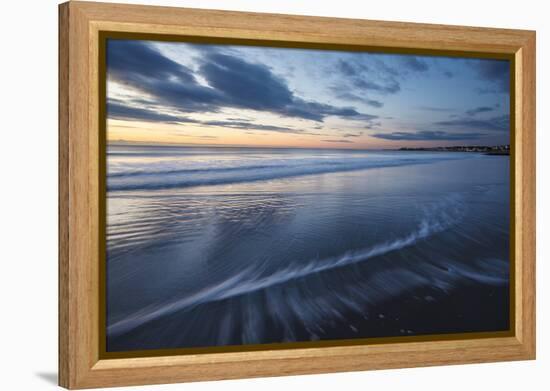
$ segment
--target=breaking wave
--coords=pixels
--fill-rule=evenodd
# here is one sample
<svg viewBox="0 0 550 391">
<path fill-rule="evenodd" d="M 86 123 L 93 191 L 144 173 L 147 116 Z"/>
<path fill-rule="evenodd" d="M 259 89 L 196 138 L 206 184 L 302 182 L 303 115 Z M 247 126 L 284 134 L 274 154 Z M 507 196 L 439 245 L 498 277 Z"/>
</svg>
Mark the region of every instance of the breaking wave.
<svg viewBox="0 0 550 391">
<path fill-rule="evenodd" d="M 107 183 L 108 191 L 153 190 L 242 183 L 319 174 L 324 174 L 377 168 L 394 167 L 432 163 L 440 161 L 463 158 L 462 154 L 447 155 L 427 154 L 407 154 L 395 155 L 379 153 L 373 153 L 364 156 L 348 158 L 335 156 L 327 158 L 314 158 L 288 157 L 283 159 L 272 156 L 266 159 L 261 159 L 263 164 L 255 164 L 259 157 L 246 157 L 241 160 L 226 162 L 221 167 L 216 160 L 197 162 L 174 158 L 145 166 L 132 160 L 121 166 L 114 165 L 109 171 Z"/>
<path fill-rule="evenodd" d="M 464 213 L 463 206 L 459 196 L 450 196 L 441 202 L 426 209 L 415 230 L 404 236 L 388 241 L 379 243 L 360 250 L 350 251 L 338 256 L 294 262 L 283 268 L 267 274 L 265 270 L 258 266 L 244 269 L 222 282 L 205 288 L 195 293 L 170 302 L 150 306 L 108 326 L 108 335 L 115 336 L 126 333 L 144 324 L 164 316 L 191 309 L 202 304 L 223 300 L 251 293 L 283 284 L 319 273 L 363 262 L 416 244 L 434 235 L 442 232 L 460 223 Z M 486 283 L 493 284 L 506 283 L 507 277 L 497 273 L 487 273 L 488 268 L 495 267 L 494 262 L 476 265 L 479 268 L 462 266 L 458 268 L 454 265 L 449 265 L 447 271 L 451 271 L 455 278 L 460 276 Z M 435 273 L 435 271 L 428 272 L 424 269 L 424 273 Z"/>
</svg>

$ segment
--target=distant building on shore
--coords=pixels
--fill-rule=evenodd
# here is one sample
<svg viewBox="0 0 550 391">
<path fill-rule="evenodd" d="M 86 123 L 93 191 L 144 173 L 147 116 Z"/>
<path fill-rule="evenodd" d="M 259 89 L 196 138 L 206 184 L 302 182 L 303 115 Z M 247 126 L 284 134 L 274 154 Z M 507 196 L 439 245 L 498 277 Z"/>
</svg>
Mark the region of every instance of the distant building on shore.
<svg viewBox="0 0 550 391">
<path fill-rule="evenodd" d="M 452 152 L 471 152 L 484 153 L 492 155 L 509 155 L 510 151 L 510 145 L 506 145 L 488 146 L 456 146 L 434 147 L 403 147 L 398 150 L 405 151 L 429 151 Z"/>
</svg>

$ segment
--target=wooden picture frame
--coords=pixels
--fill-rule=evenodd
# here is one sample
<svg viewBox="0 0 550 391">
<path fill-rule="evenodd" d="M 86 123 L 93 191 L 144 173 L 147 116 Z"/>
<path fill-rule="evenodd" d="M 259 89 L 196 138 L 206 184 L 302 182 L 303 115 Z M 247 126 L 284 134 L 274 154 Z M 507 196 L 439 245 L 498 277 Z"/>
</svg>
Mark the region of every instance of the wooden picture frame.
<svg viewBox="0 0 550 391">
<path fill-rule="evenodd" d="M 531 31 L 266 14 L 70 1 L 59 6 L 59 385 L 71 389 L 302 374 L 533 359 L 535 354 L 535 32 Z M 104 162 L 100 154 L 103 127 L 100 120 L 102 110 L 100 77 L 101 37 L 105 31 L 120 34 L 148 34 L 199 41 L 251 42 L 260 45 L 286 47 L 329 47 L 359 50 L 380 49 L 400 53 L 459 54 L 482 57 L 503 56 L 514 63 L 512 78 L 512 126 L 513 212 L 511 237 L 514 261 L 511 273 L 515 279 L 512 292 L 513 326 L 511 332 L 502 335 L 432 339 L 390 340 L 364 344 L 334 344 L 325 346 L 219 352 L 122 358 L 105 358 L 101 353 L 101 323 L 104 317 L 100 310 L 100 300 L 105 297 L 101 287 L 102 211 L 104 186 L 100 180 Z"/>
</svg>

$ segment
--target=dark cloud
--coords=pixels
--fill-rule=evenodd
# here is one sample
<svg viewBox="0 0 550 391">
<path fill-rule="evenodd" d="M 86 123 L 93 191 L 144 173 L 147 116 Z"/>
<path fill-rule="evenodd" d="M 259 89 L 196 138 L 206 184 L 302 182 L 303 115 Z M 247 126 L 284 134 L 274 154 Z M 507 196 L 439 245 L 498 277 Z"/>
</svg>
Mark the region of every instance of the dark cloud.
<svg viewBox="0 0 550 391">
<path fill-rule="evenodd" d="M 359 137 L 363 134 L 361 133 L 357 134 L 353 133 L 346 133 L 342 135 L 342 137 L 347 138 L 354 137 L 352 138 Z"/>
<path fill-rule="evenodd" d="M 481 113 L 491 112 L 495 110 L 494 109 L 493 107 L 484 106 L 480 106 L 466 111 L 466 114 L 470 116 L 474 116 Z"/>
<path fill-rule="evenodd" d="M 454 73 L 450 71 L 444 71 L 443 74 L 448 78 L 452 78 L 454 77 Z"/>
<path fill-rule="evenodd" d="M 140 80 L 146 78 L 153 78 L 158 79 L 172 77 L 177 77 L 183 81 L 194 82 L 194 77 L 190 69 L 159 54 L 159 52 L 147 44 L 142 41 L 118 40 L 108 40 L 106 60 L 109 73 L 120 80 L 130 82 Z"/>
<path fill-rule="evenodd" d="M 241 118 L 232 117 L 230 118 L 225 119 L 228 121 L 235 121 L 250 122 L 250 120 L 249 119 Z"/>
<path fill-rule="evenodd" d="M 407 68 L 413 71 L 420 72 L 426 72 L 429 68 L 428 64 L 423 60 L 417 57 L 409 55 L 403 55 L 402 57 L 401 55 L 402 62 L 406 68 Z"/>
<path fill-rule="evenodd" d="M 215 103 L 223 98 L 215 89 L 198 84 L 192 70 L 165 57 L 145 41 L 119 40 L 108 40 L 107 47 L 107 69 L 108 77 L 130 87 L 146 93 L 154 98 L 156 103 L 160 103 L 176 107 L 181 111 L 191 112 L 204 110 L 208 108 L 215 112 Z"/>
<path fill-rule="evenodd" d="M 292 117 L 296 117 L 313 120 L 319 122 L 320 122 L 327 116 L 336 116 L 349 119 L 369 121 L 378 117 L 377 115 L 365 114 L 358 112 L 354 107 L 336 107 L 331 105 L 310 101 L 306 101 L 299 98 L 294 98 L 292 105 L 286 106 L 282 111 L 274 111 L 280 114 Z"/>
<path fill-rule="evenodd" d="M 231 55 L 220 53 L 214 50 L 203 50 L 201 64 L 196 72 L 206 80 L 207 85 L 199 83 L 192 70 L 169 59 L 147 43 L 143 41 L 109 40 L 107 54 L 108 77 L 155 98 L 155 103 L 170 106 L 182 112 L 216 112 L 225 107 L 266 111 L 285 116 L 301 118 L 321 122 L 326 116 L 336 116 L 361 120 L 367 115 L 359 112 L 352 107 L 337 107 L 312 101 L 307 101 L 294 95 L 284 80 L 273 73 L 270 68 L 262 64 L 251 63 Z"/>
<path fill-rule="evenodd" d="M 284 111 L 286 107 L 292 105 L 294 98 L 292 93 L 284 81 L 273 74 L 268 67 L 262 64 L 253 64 L 229 55 L 216 53 L 212 53 L 207 56 L 205 61 L 200 68 L 201 75 L 205 77 L 210 85 L 226 96 L 231 98 L 231 104 L 240 107 L 244 107 L 257 110 L 265 110 Z"/>
<path fill-rule="evenodd" d="M 320 141 L 335 143 L 353 143 L 353 141 L 348 140 L 332 139 L 324 139 Z"/>
<path fill-rule="evenodd" d="M 509 115 L 503 115 L 501 116 L 493 117 L 489 119 L 484 120 L 480 119 L 466 118 L 460 118 L 451 120 L 435 122 L 434 125 L 441 126 L 466 129 L 471 129 L 489 131 L 508 131 L 510 127 L 510 120 Z"/>
<path fill-rule="evenodd" d="M 340 75 L 339 84 L 330 88 L 337 98 L 353 102 L 359 102 L 368 106 L 376 108 L 382 108 L 384 103 L 377 99 L 373 99 L 368 96 L 373 94 L 384 95 L 396 94 L 401 90 L 401 86 L 398 80 L 399 74 L 396 70 L 389 66 L 382 60 L 358 55 L 353 58 L 341 59 L 337 62 L 335 69 L 328 69 L 328 75 L 332 76 L 335 71 Z"/>
<path fill-rule="evenodd" d="M 371 121 L 363 128 L 368 129 L 373 129 L 381 126 L 381 122 L 375 121 Z"/>
<path fill-rule="evenodd" d="M 379 108 L 383 107 L 383 103 L 377 100 L 364 97 L 358 95 L 350 92 L 343 92 L 339 93 L 340 88 L 337 88 L 333 90 L 337 93 L 337 97 L 344 100 L 360 102 L 374 108 Z"/>
<path fill-rule="evenodd" d="M 363 102 L 369 106 L 376 108 L 380 108 L 383 107 L 383 103 L 377 100 L 371 99 L 367 99 Z"/>
<path fill-rule="evenodd" d="M 370 71 L 370 68 L 364 63 L 359 62 L 355 61 L 353 62 L 340 59 L 337 64 L 337 68 L 343 75 L 351 77 L 352 76 L 357 76 L 364 72 Z"/>
<path fill-rule="evenodd" d="M 469 61 L 469 62 L 474 68 L 479 78 L 488 82 L 493 86 L 489 88 L 479 88 L 478 93 L 509 93 L 510 87 L 510 62 L 507 60 L 479 59 L 481 60 Z"/>
<path fill-rule="evenodd" d="M 217 121 L 213 120 L 207 121 L 202 121 L 182 116 L 160 113 L 153 110 L 128 106 L 108 100 L 107 107 L 108 118 L 120 120 L 135 120 L 147 122 L 160 122 L 170 124 L 194 123 L 209 126 L 251 130 L 270 131 L 284 133 L 294 133 L 305 134 L 305 130 L 294 129 L 270 125 L 257 124 L 244 120 L 235 120 Z"/>
<path fill-rule="evenodd" d="M 446 107 L 427 106 L 418 106 L 417 108 L 420 110 L 426 111 L 437 112 L 450 112 L 455 111 L 455 109 Z"/>
<path fill-rule="evenodd" d="M 376 138 L 388 140 L 418 141 L 429 141 L 444 140 L 449 141 L 458 140 L 477 139 L 484 136 L 484 134 L 471 132 L 465 133 L 450 133 L 442 131 L 418 131 L 416 132 L 403 132 L 381 133 L 372 134 L 371 136 Z"/>
<path fill-rule="evenodd" d="M 229 128 L 251 130 L 256 130 L 271 131 L 285 133 L 306 133 L 302 130 L 299 130 L 277 126 L 257 124 L 246 121 L 204 121 L 200 123 L 202 124 L 212 126 Z"/>
<path fill-rule="evenodd" d="M 394 68 L 388 65 L 383 61 L 380 59 L 374 59 L 374 63 L 376 67 L 376 70 L 381 74 L 386 77 L 396 77 L 400 75 L 398 71 Z"/>
<path fill-rule="evenodd" d="M 356 79 L 353 83 L 354 86 L 366 92 L 376 92 L 382 94 L 395 94 L 401 90 L 400 84 L 397 80 L 393 79 L 389 79 L 382 82 L 377 82 L 364 79 Z"/>
<path fill-rule="evenodd" d="M 107 115 L 109 119 L 128 120 L 137 120 L 149 122 L 181 123 L 179 122 L 196 123 L 198 121 L 182 116 L 167 114 L 148 109 L 129 106 L 119 103 L 108 101 L 107 104 Z"/>
</svg>

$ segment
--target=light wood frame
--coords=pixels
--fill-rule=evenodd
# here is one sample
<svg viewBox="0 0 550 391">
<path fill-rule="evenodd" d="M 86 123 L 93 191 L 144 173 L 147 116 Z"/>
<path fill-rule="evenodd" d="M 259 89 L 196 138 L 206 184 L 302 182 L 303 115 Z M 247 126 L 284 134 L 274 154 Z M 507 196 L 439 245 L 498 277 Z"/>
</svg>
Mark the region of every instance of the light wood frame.
<svg viewBox="0 0 550 391">
<path fill-rule="evenodd" d="M 530 359 L 535 357 L 535 32 L 529 31 L 281 15 L 98 3 L 72 1 L 59 6 L 59 385 L 70 389 L 301 374 Z M 510 337 L 421 341 L 273 350 L 194 354 L 170 356 L 104 359 L 100 357 L 99 307 L 100 287 L 100 191 L 101 158 L 99 154 L 100 108 L 98 85 L 99 36 L 102 31 L 163 34 L 175 36 L 240 39 L 293 44 L 336 45 L 412 52 L 446 53 L 467 52 L 481 56 L 506 55 L 514 62 L 513 86 L 512 147 L 514 229 L 511 233 L 515 284 L 512 297 L 515 322 Z"/>
</svg>

